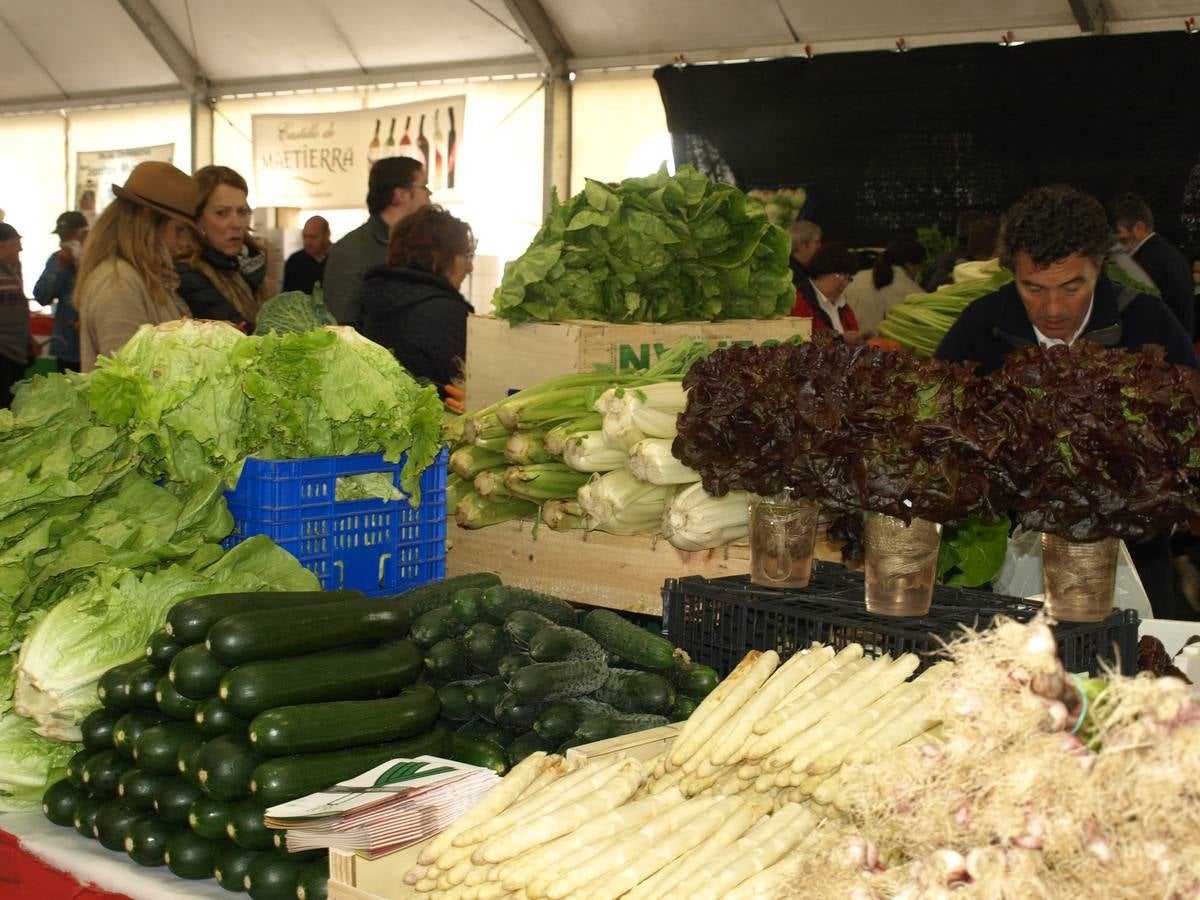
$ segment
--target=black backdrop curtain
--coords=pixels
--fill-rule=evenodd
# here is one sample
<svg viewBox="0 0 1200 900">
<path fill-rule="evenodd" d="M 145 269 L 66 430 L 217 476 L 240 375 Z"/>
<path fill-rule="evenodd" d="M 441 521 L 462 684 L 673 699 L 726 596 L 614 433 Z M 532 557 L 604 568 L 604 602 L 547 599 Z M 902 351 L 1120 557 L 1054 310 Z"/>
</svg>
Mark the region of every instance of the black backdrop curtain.
<svg viewBox="0 0 1200 900">
<path fill-rule="evenodd" d="M 964 45 L 890 52 L 840 54 L 740 64 L 664 67 L 655 72 L 679 164 L 690 163 L 712 177 L 732 181 L 743 188 L 805 185 L 812 204 L 806 214 L 823 227 L 826 237 L 863 245 L 884 243 L 892 235 L 935 223 L 951 234 L 959 209 L 970 208 L 999 213 L 1031 186 L 1062 181 L 1095 193 L 1103 203 L 1124 190 L 1145 196 L 1165 237 L 1185 250 L 1200 244 L 1200 42 L 1180 32 L 1066 39 L 1008 48 L 992 45 Z"/>
</svg>

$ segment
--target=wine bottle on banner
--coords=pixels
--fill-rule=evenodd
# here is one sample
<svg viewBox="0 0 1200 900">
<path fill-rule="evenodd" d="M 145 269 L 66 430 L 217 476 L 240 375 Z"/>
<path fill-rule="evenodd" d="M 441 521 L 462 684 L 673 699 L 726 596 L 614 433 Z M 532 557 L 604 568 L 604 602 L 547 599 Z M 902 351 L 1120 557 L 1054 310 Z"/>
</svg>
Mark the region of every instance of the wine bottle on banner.
<svg viewBox="0 0 1200 900">
<path fill-rule="evenodd" d="M 446 188 L 451 189 L 455 188 L 456 166 L 456 147 L 457 137 L 455 125 L 454 107 L 448 107 L 449 129 L 447 139 L 447 156 L 446 169 L 447 175 Z"/>
<path fill-rule="evenodd" d="M 440 190 L 444 185 L 443 177 L 444 169 L 444 162 L 442 149 L 445 138 L 440 127 L 440 110 L 435 109 L 434 120 L 434 130 L 435 176 L 434 180 L 435 188 Z"/>
<path fill-rule="evenodd" d="M 392 157 L 396 155 L 396 142 L 394 137 L 394 133 L 396 124 L 396 118 L 392 117 L 389 132 L 384 144 L 384 157 Z"/>
<path fill-rule="evenodd" d="M 377 119 L 375 125 L 374 135 L 368 147 L 367 154 L 368 165 L 371 166 L 380 158 L 381 148 L 381 144 L 379 136 L 381 125 L 381 120 Z"/>
<path fill-rule="evenodd" d="M 424 127 L 425 115 L 421 114 L 419 122 L 418 137 L 416 143 L 421 156 L 421 161 L 428 177 L 429 163 L 429 143 L 424 134 Z"/>
<path fill-rule="evenodd" d="M 415 157 L 415 151 L 412 146 L 412 141 L 409 134 L 411 122 L 411 115 L 406 117 L 404 131 L 399 142 L 399 156 Z"/>
</svg>

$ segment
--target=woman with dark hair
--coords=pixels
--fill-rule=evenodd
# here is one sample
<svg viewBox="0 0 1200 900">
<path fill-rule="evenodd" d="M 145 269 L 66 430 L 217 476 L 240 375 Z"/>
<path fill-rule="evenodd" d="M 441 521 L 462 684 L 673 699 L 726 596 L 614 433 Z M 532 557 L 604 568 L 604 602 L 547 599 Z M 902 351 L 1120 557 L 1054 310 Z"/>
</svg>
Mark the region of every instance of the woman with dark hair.
<svg viewBox="0 0 1200 900">
<path fill-rule="evenodd" d="M 387 264 L 367 270 L 362 289 L 362 335 L 389 349 L 413 376 L 434 383 L 445 400 L 446 386 L 460 376 L 466 351 L 466 322 L 473 308 L 459 291 L 466 276 L 472 271 L 475 242 L 470 226 L 437 205 L 427 205 L 394 223 L 388 246 Z"/>
<path fill-rule="evenodd" d="M 179 293 L 195 318 L 228 321 L 245 331 L 253 331 L 258 309 L 266 298 L 267 257 L 263 249 L 250 235 L 251 210 L 248 204 L 248 187 L 243 177 L 233 169 L 223 166 L 204 166 L 193 175 L 201 191 L 195 213 L 200 240 L 175 260 L 180 279 Z"/>
<path fill-rule="evenodd" d="M 844 243 L 824 243 L 813 257 L 807 268 L 810 279 L 815 291 L 817 303 L 813 304 L 801 292 L 797 292 L 797 299 L 791 315 L 811 318 L 813 331 L 833 330 L 843 337 L 847 343 L 861 343 L 861 335 L 855 313 L 847 304 L 844 293 L 853 278 L 857 267 L 854 255 Z"/>
<path fill-rule="evenodd" d="M 915 281 L 915 275 L 926 255 L 925 249 L 918 241 L 908 238 L 896 238 L 891 241 L 876 259 L 870 273 L 861 273 L 845 291 L 846 301 L 853 310 L 861 331 L 866 334 L 874 334 L 889 308 L 910 294 L 921 293 L 922 289 Z"/>
</svg>

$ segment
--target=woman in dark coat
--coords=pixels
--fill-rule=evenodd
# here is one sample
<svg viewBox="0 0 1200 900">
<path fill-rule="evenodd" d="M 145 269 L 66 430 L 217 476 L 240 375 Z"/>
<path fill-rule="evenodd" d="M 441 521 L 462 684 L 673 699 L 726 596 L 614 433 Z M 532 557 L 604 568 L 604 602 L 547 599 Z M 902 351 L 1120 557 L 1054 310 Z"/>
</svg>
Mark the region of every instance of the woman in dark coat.
<svg viewBox="0 0 1200 900">
<path fill-rule="evenodd" d="M 395 223 L 390 234 L 387 265 L 374 267 L 366 272 L 362 293 L 362 335 L 391 350 L 398 360 L 413 376 L 436 385 L 442 398 L 446 397 L 445 386 L 460 376 L 466 351 L 466 318 L 475 310 L 459 292 L 464 279 L 472 271 L 475 242 L 470 226 L 439 206 L 429 204 Z"/>
</svg>

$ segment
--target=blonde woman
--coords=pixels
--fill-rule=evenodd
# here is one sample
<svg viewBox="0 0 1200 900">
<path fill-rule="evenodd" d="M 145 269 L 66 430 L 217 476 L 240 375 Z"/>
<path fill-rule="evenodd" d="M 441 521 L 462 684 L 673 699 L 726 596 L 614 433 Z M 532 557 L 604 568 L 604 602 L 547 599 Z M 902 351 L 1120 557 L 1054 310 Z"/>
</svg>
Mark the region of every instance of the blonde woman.
<svg viewBox="0 0 1200 900">
<path fill-rule="evenodd" d="M 199 191 L 192 177 L 166 162 L 146 161 L 134 168 L 123 186 L 112 186 L 115 197 L 91 228 L 82 256 L 73 300 L 80 314 L 81 371 L 93 371 L 98 354 L 110 354 L 120 348 L 143 324 L 157 324 L 187 316 L 187 308 L 176 292 L 178 278 L 172 264 L 172 254 L 186 244 L 188 233 L 194 228 L 193 215 Z"/>
<path fill-rule="evenodd" d="M 250 236 L 251 213 L 246 182 L 235 170 L 223 166 L 205 166 L 194 174 L 200 192 L 195 210 L 200 242 L 175 261 L 180 280 L 179 292 L 194 317 L 228 321 L 245 331 L 253 331 L 258 310 L 266 297 L 267 258 L 263 248 Z"/>
</svg>

